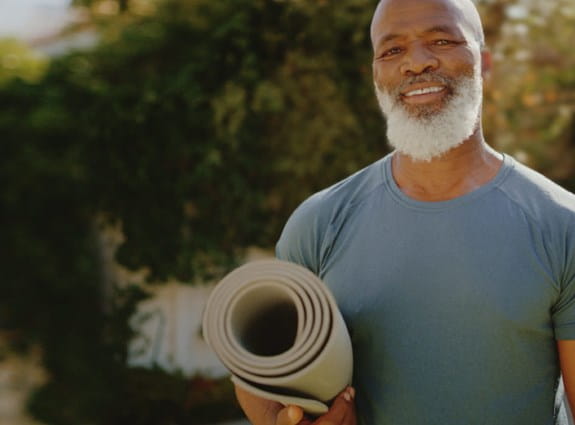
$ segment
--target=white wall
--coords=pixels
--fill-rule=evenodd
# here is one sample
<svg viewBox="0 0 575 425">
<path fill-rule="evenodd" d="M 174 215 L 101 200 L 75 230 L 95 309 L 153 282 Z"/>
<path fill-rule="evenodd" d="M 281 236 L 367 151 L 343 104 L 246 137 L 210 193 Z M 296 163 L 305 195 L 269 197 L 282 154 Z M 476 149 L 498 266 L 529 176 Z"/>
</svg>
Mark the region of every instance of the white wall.
<svg viewBox="0 0 575 425">
<path fill-rule="evenodd" d="M 139 335 L 130 343 L 128 365 L 150 367 L 157 366 L 169 372 L 183 372 L 187 377 L 199 373 L 212 377 L 219 377 L 227 375 L 226 370 L 203 340 L 201 333 L 201 322 L 204 305 L 213 286 L 191 286 L 173 282 L 155 288 L 153 297 L 140 303 L 131 324 L 135 329 L 139 330 Z"/>
<path fill-rule="evenodd" d="M 201 329 L 204 306 L 215 283 L 190 285 L 174 281 L 167 283 L 145 287 L 153 294 L 150 298 L 140 303 L 131 321 L 132 326 L 139 334 L 129 345 L 128 365 L 133 366 L 152 367 L 157 366 L 169 372 L 181 372 L 186 376 L 200 374 L 214 378 L 225 376 L 229 374 L 203 339 Z M 251 248 L 246 255 L 245 262 L 273 256 L 272 252 Z"/>
</svg>

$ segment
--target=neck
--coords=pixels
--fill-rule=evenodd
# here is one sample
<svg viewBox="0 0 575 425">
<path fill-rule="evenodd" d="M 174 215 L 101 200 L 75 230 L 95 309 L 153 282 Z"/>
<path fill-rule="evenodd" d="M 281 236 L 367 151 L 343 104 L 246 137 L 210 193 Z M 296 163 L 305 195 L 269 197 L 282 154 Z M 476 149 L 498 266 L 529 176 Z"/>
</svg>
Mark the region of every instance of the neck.
<svg viewBox="0 0 575 425">
<path fill-rule="evenodd" d="M 398 186 L 406 195 L 415 200 L 432 202 L 449 200 L 466 194 L 477 189 L 487 183 L 495 177 L 502 163 L 501 156 L 487 145 L 482 136 L 481 129 L 478 129 L 474 135 L 460 145 L 452 149 L 441 156 L 433 159 L 429 162 L 415 161 L 409 157 L 396 151 L 392 158 L 392 170 L 393 176 Z"/>
</svg>

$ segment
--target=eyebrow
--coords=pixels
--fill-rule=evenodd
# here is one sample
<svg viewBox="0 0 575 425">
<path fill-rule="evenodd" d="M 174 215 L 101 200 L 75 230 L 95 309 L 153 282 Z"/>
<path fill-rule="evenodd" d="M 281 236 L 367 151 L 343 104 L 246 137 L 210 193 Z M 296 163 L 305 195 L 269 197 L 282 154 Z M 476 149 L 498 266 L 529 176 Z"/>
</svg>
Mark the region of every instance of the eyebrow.
<svg viewBox="0 0 575 425">
<path fill-rule="evenodd" d="M 436 25 L 425 30 L 422 34 L 439 33 L 445 33 L 455 35 L 453 28 L 447 25 Z M 403 37 L 403 35 L 395 33 L 391 33 L 386 35 L 379 39 L 377 45 L 381 45 L 390 41 Z"/>
<path fill-rule="evenodd" d="M 446 33 L 450 34 L 455 35 L 454 32 L 453 28 L 447 25 L 437 25 L 433 27 L 432 27 L 425 31 L 423 32 L 426 33 Z"/>
</svg>

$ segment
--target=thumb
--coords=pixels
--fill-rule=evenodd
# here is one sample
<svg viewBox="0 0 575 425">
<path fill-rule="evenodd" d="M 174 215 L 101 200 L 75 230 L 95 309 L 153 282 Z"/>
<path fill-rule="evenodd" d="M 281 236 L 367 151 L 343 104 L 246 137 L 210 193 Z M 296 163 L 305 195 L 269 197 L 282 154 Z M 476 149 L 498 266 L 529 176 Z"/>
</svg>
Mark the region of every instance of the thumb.
<svg viewBox="0 0 575 425">
<path fill-rule="evenodd" d="M 290 405 L 282 409 L 281 409 L 277 415 L 275 425 L 296 425 L 302 420 L 303 416 L 303 411 L 299 406 Z"/>
</svg>

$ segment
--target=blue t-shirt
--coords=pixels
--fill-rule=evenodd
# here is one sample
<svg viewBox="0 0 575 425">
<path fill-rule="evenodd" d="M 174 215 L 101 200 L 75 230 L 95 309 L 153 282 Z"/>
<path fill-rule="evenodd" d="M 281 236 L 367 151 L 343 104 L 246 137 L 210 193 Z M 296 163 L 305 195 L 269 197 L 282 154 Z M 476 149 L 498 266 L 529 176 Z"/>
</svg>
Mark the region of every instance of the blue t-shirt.
<svg viewBox="0 0 575 425">
<path fill-rule="evenodd" d="M 407 197 L 397 186 L 392 176 L 390 155 L 337 184 L 314 195 L 300 205 L 287 222 L 276 249 L 278 258 L 303 265 L 321 277 L 334 293 L 349 328 L 354 348 L 354 378 L 359 422 L 364 425 L 550 425 L 554 423 L 554 395 L 560 372 L 556 348 L 556 339 L 575 339 L 575 196 L 506 155 L 500 170 L 493 180 L 473 192 L 448 201 L 422 202 Z"/>
</svg>

